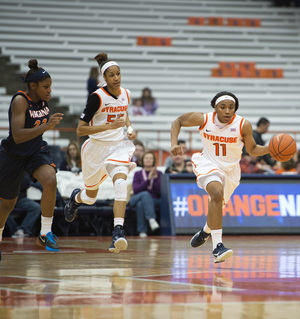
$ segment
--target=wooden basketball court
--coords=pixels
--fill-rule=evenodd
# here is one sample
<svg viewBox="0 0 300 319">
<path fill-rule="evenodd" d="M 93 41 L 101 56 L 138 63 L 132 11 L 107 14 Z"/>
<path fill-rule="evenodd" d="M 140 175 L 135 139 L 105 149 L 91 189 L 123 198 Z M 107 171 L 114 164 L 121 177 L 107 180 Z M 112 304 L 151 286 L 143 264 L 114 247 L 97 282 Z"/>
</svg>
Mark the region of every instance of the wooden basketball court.
<svg viewBox="0 0 300 319">
<path fill-rule="evenodd" d="M 189 243 L 191 236 L 159 237 L 151 236 L 143 240 L 138 237 L 128 237 L 129 249 L 116 255 L 107 251 L 111 241 L 111 237 L 60 237 L 59 244 L 62 250 L 58 253 L 50 253 L 35 243 L 35 238 L 16 239 L 4 238 L 1 246 L 2 258 L 0 265 L 0 319 L 53 319 L 111 318 L 118 319 L 187 318 L 224 319 L 299 318 L 300 308 L 300 253 L 299 236 L 223 236 L 225 246 L 233 249 L 234 255 L 223 263 L 214 264 L 211 252 L 211 240 L 202 247 L 195 249 L 190 247 Z"/>
</svg>

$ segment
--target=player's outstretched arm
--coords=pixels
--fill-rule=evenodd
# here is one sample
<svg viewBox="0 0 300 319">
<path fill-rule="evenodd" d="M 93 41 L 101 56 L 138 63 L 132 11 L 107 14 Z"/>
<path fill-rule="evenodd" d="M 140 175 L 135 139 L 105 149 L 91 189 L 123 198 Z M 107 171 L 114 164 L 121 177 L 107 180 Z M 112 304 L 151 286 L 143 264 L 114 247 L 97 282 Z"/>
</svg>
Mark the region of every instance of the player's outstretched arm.
<svg viewBox="0 0 300 319">
<path fill-rule="evenodd" d="M 178 144 L 178 138 L 180 131 L 181 127 L 183 127 L 202 126 L 204 123 L 204 118 L 203 113 L 199 112 L 190 112 L 182 115 L 172 122 L 171 131 L 171 152 L 174 156 L 178 155 L 182 155 L 182 149 Z"/>
</svg>

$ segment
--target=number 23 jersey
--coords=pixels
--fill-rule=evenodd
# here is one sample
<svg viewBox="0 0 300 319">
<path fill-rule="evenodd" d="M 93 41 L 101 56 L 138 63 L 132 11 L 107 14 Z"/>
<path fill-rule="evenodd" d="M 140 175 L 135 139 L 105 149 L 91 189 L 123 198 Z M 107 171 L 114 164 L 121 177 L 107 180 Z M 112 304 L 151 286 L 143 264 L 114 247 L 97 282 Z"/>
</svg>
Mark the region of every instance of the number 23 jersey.
<svg viewBox="0 0 300 319">
<path fill-rule="evenodd" d="M 230 122 L 221 128 L 216 125 L 215 121 L 217 114 L 216 112 L 212 112 L 204 114 L 204 124 L 199 130 L 203 147 L 203 156 L 213 162 L 221 169 L 228 172 L 238 165 L 242 154 L 242 149 L 244 145 L 242 134 L 242 129 L 245 119 L 235 113 Z"/>
<path fill-rule="evenodd" d="M 16 143 L 13 138 L 11 125 L 12 119 L 12 105 L 13 101 L 16 97 L 20 95 L 25 98 L 28 104 L 28 107 L 25 112 L 24 129 L 31 128 L 46 124 L 49 119 L 50 110 L 46 101 L 33 102 L 29 96 L 24 91 L 18 91 L 12 98 L 8 113 L 9 117 L 9 136 L 5 139 L 3 139 L 1 144 L 6 152 L 17 155 L 26 157 L 34 154 L 47 145 L 47 143 L 42 139 L 43 133 L 27 141 L 17 144 Z"/>
</svg>

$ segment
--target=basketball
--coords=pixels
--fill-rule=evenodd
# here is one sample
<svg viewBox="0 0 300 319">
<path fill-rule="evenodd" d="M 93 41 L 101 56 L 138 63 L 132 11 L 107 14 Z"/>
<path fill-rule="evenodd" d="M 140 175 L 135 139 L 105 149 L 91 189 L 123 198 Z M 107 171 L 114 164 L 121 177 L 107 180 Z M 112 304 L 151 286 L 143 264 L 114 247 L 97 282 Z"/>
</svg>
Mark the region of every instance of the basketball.
<svg viewBox="0 0 300 319">
<path fill-rule="evenodd" d="M 285 162 L 295 155 L 296 151 L 296 143 L 294 139 L 290 135 L 282 133 L 282 134 L 275 135 L 270 141 L 269 145 L 268 146 L 270 154 L 276 161 Z"/>
</svg>

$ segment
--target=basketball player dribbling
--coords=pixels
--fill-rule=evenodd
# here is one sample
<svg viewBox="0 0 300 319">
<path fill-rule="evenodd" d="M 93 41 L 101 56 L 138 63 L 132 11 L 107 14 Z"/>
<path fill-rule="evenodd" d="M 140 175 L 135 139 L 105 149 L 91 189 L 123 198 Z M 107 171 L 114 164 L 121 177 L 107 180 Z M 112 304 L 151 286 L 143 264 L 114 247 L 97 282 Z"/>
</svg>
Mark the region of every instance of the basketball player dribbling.
<svg viewBox="0 0 300 319">
<path fill-rule="evenodd" d="M 208 239 L 211 234 L 212 239 L 214 263 L 218 263 L 223 262 L 233 254 L 232 250 L 224 247 L 222 240 L 222 220 L 223 222 L 222 209 L 225 207 L 234 191 L 240 183 L 241 173 L 239 163 L 242 153 L 242 149 L 244 144 L 248 153 L 253 156 L 261 156 L 269 153 L 268 146 L 261 146 L 256 144 L 252 134 L 253 129 L 249 121 L 236 114 L 239 104 L 237 97 L 232 93 L 224 91 L 217 94 L 211 101 L 211 105 L 215 111 L 208 113 L 194 112 L 186 113 L 177 118 L 172 124 L 171 131 L 171 152 L 174 156 L 179 155 L 183 155 L 182 149 L 177 142 L 181 127 L 185 127 L 198 126 L 203 148 L 202 153 L 196 153 L 192 155 L 193 170 L 196 176 L 197 185 L 205 190 L 209 195 L 207 222 L 203 228 L 193 236 L 190 243 L 192 247 L 196 248 L 204 244 Z"/>
<path fill-rule="evenodd" d="M 51 89 L 52 81 L 48 72 L 42 68 L 38 66 L 38 62 L 35 58 L 27 62 L 30 69 L 23 80 L 27 85 L 27 92 L 18 91 L 12 98 L 9 110 L 9 136 L 1 142 L 3 149 L 0 153 L 0 196 L 1 200 L 0 207 L 0 242 L 1 244 L 3 230 L 7 217 L 14 208 L 20 192 L 21 183 L 26 171 L 43 185 L 41 204 L 42 213 L 41 220 L 41 229 L 40 234 L 37 239 L 37 243 L 50 251 L 59 251 L 60 249 L 56 242 L 56 237 L 51 231 L 56 198 L 56 170 L 50 152 L 47 147 L 47 143 L 42 138 L 43 133 L 54 128 L 62 119 L 63 113 L 55 113 L 50 118 L 50 110 L 48 106 L 48 102 L 51 97 Z"/>
<path fill-rule="evenodd" d="M 64 210 L 65 218 L 68 222 L 72 222 L 75 218 L 77 213 L 78 207 L 83 203 L 91 205 L 96 202 L 99 188 L 101 184 L 109 175 L 112 179 L 115 193 L 115 197 L 113 210 L 114 214 L 114 228 L 112 236 L 112 243 L 109 248 L 109 251 L 116 253 L 127 248 L 127 241 L 125 237 L 123 225 L 126 207 L 127 191 L 127 175 L 136 167 L 136 163 L 130 161 L 135 149 L 134 144 L 130 141 L 124 139 L 124 126 L 127 125 L 127 137 L 131 140 L 135 139 L 136 135 L 131 126 L 127 111 L 128 106 L 130 102 L 130 91 L 120 87 L 121 81 L 121 75 L 120 68 L 117 62 L 108 60 L 106 53 L 100 53 L 95 58 L 100 67 L 100 71 L 106 83 L 105 85 L 91 94 L 79 122 L 77 129 L 78 136 L 82 136 L 89 135 L 89 139 L 86 140 L 82 147 L 82 172 L 85 185 L 84 189 L 74 189 Z"/>
</svg>

